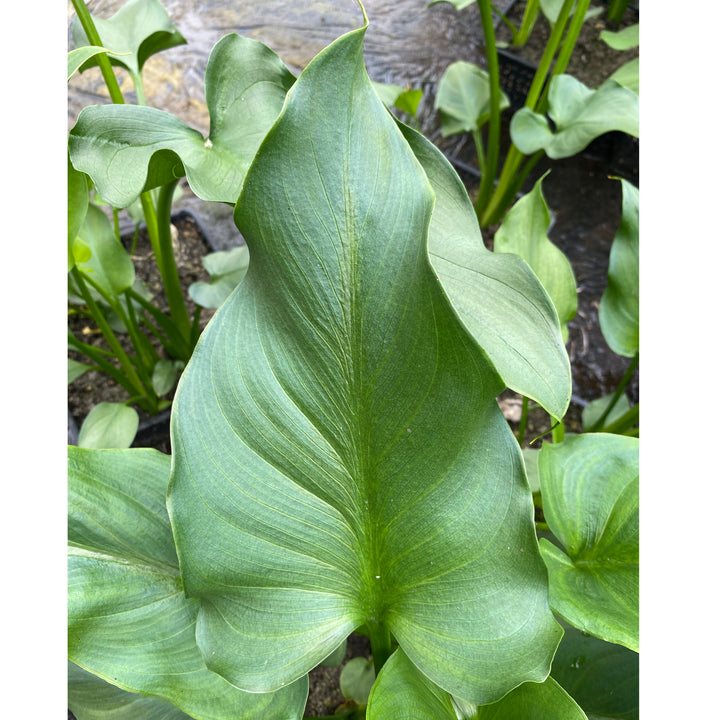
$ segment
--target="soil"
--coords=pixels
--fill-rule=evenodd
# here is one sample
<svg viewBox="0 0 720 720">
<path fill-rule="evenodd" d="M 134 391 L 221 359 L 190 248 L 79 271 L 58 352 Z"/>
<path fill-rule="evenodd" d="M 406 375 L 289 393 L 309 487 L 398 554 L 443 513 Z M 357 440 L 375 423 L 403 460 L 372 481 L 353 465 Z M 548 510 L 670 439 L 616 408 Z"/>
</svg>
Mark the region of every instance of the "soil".
<svg viewBox="0 0 720 720">
<path fill-rule="evenodd" d="M 615 355 L 607 345 L 600 331 L 597 315 L 599 301 L 606 284 L 609 251 L 621 217 L 621 193 L 618 181 L 608 178 L 612 175 L 625 177 L 638 186 L 638 147 L 636 142 L 615 136 L 602 138 L 581 155 L 565 160 L 540 162 L 526 182 L 525 192 L 548 170 L 552 171 L 543 182 L 543 192 L 553 215 L 550 238 L 569 258 L 576 275 L 579 307 L 576 318 L 569 323 L 568 351 L 573 371 L 573 400 L 565 420 L 567 433 L 582 430 L 581 412 L 588 402 L 612 391 L 628 366 L 629 360 Z M 621 64 L 633 56 L 633 51 L 621 53 L 610 49 L 596 37 L 607 24 L 599 17 L 585 23 L 568 72 L 592 87 L 597 86 Z M 183 287 L 206 276 L 200 258 L 211 250 L 200 226 L 189 213 L 181 213 L 172 220 L 177 230 L 176 257 Z M 101 401 L 124 401 L 127 397 L 123 389 L 101 374 L 90 371 L 69 386 L 68 399 L 70 419 L 79 425 L 92 406 Z M 317 668 L 310 673 L 310 692 L 305 717 L 330 715 L 345 701 L 338 688 L 342 665 L 334 668 Z M 472 144 L 464 137 L 437 143 L 437 136 L 427 132 L 454 162 L 472 197 L 477 185 L 476 161 Z M 137 273 L 154 293 L 162 308 L 162 288 L 145 231 L 141 231 L 134 257 Z M 540 16 L 527 46 L 511 51 L 529 62 L 537 63 L 549 30 L 547 22 Z M 521 397 L 507 389 L 497 400 L 513 431 L 517 433 L 520 417 Z M 540 407 L 530 408 L 525 444 L 550 430 L 549 416 Z M 166 420 L 161 423 L 159 433 L 139 437 L 135 444 L 152 446 L 166 453 L 170 452 Z M 352 634 L 349 639 L 344 663 L 352 657 L 371 657 L 368 638 Z M 70 327 L 87 341 L 102 342 L 95 330 L 79 317 L 70 317 Z M 637 371 L 626 393 L 633 403 L 639 400 L 639 375 Z M 515 3 L 508 15 L 517 24 L 525 3 Z M 631 9 L 621 26 L 637 21 Z M 204 328 L 213 311 L 204 310 L 201 323 Z M 499 26 L 498 39 L 510 40 L 510 36 Z M 485 233 L 486 244 L 491 248 L 493 231 Z M 148 424 L 152 419 L 141 412 L 141 424 Z M 506 126 L 502 135 L 509 137 Z"/>
</svg>

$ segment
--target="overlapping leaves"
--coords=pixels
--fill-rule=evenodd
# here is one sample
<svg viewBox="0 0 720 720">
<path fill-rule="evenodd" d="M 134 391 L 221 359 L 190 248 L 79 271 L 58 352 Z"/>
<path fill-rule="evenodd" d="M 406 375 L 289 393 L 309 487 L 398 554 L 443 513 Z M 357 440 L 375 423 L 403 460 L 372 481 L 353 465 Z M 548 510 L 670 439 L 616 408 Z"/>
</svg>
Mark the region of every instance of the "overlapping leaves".
<svg viewBox="0 0 720 720">
<path fill-rule="evenodd" d="M 424 171 L 372 88 L 362 61 L 363 29 L 342 37 L 314 59 L 290 91 L 281 115 L 257 153 L 236 208 L 235 219 L 248 244 L 251 260 L 246 278 L 209 323 L 179 384 L 172 415 L 174 459 L 169 505 L 186 592 L 201 603 L 196 636 L 208 667 L 244 689 L 265 692 L 289 683 L 326 657 L 359 624 L 391 631 L 413 664 L 440 686 L 471 702 L 491 702 L 526 680 L 544 681 L 560 632 L 546 605 L 546 581 L 533 530 L 531 497 L 516 444 L 494 400 L 504 386 L 487 357 L 461 325 L 430 264 L 427 246 L 434 194 Z"/>
</svg>

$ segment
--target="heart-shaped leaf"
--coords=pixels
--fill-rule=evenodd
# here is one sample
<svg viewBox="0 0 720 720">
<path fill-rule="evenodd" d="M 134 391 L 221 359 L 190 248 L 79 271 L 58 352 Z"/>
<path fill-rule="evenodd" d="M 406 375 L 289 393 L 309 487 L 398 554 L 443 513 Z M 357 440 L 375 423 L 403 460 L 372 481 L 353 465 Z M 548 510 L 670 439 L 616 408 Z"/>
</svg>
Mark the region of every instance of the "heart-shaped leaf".
<svg viewBox="0 0 720 720">
<path fill-rule="evenodd" d="M 204 256 L 201 261 L 211 277 L 210 282 L 198 281 L 189 285 L 188 292 L 193 301 L 200 306 L 208 308 L 218 308 L 242 280 L 246 274 L 249 262 L 249 255 L 247 246 L 243 245 L 226 251 L 220 251 Z"/>
<path fill-rule="evenodd" d="M 185 44 L 186 40 L 175 27 L 160 0 L 129 0 L 110 19 L 104 19 L 93 16 L 93 22 L 104 45 L 113 48 L 116 54 L 108 56 L 112 64 L 123 66 L 135 75 L 139 74 L 145 62 L 150 56 L 163 50 Z M 77 48 L 89 45 L 88 39 L 76 15 L 71 24 L 71 33 L 73 44 Z M 82 67 L 80 71 L 97 64 L 97 57 L 93 54 Z"/>
<path fill-rule="evenodd" d="M 555 611 L 574 626 L 602 639 L 638 650 L 639 544 L 638 517 L 639 483 L 638 479 L 639 443 L 637 438 L 601 433 L 570 437 L 558 444 L 544 444 L 540 452 L 539 467 L 544 513 L 551 530 L 565 548 L 564 552 L 545 539 L 540 539 L 540 548 L 550 574 L 550 604 Z"/>
<path fill-rule="evenodd" d="M 639 350 L 639 190 L 626 180 L 621 179 L 623 200 L 621 225 L 614 239 L 610 254 L 608 274 L 608 283 L 600 302 L 598 317 L 603 335 L 611 349 L 617 354 L 627 357 L 633 357 Z"/>
<path fill-rule="evenodd" d="M 637 94 L 610 79 L 594 91 L 572 76 L 562 74 L 551 78 L 548 95 L 549 109 L 548 113 L 556 126 L 553 130 L 545 117 L 525 107 L 514 114 L 510 124 L 511 140 L 523 154 L 530 155 L 542 149 L 549 157 L 555 159 L 569 157 L 581 151 L 593 140 L 603 134 L 612 131 L 621 131 L 639 138 L 639 98 Z"/>
<path fill-rule="evenodd" d="M 588 720 L 577 704 L 552 677 L 541 683 L 524 683 L 509 693 L 499 701 L 490 705 L 478 706 L 459 700 L 435 685 L 416 668 L 402 651 L 397 650 L 382 669 L 370 695 L 367 716 L 367 720 L 458 720 Z"/>
<path fill-rule="evenodd" d="M 566 627 L 564 635 L 554 659 L 551 676 L 575 699 L 592 720 L 639 720 L 639 654 L 627 648 L 592 637 L 573 627 Z"/>
<path fill-rule="evenodd" d="M 247 276 L 207 326 L 179 383 L 171 421 L 174 456 L 168 503 L 187 594 L 202 601 L 196 637 L 208 667 L 244 689 L 266 692 L 291 682 L 322 661 L 354 628 L 366 624 L 372 640 L 392 634 L 414 663 L 437 683 L 474 702 L 495 700 L 526 679 L 544 680 L 561 631 L 548 609 L 546 578 L 537 550 L 531 500 L 518 447 L 494 399 L 504 385 L 487 358 L 459 322 L 430 265 L 426 246 L 434 193 L 414 155 L 372 87 L 363 63 L 363 28 L 342 37 L 313 59 L 289 93 L 283 111 L 258 151 L 235 210 L 235 219 L 252 256 Z"/>
<path fill-rule="evenodd" d="M 70 153 L 74 165 L 92 178 L 102 196 L 115 207 L 127 207 L 145 190 L 167 183 L 185 174 L 192 191 L 203 200 L 235 203 L 249 166 L 262 139 L 281 109 L 287 90 L 295 79 L 275 53 L 262 43 L 230 33 L 221 39 L 212 50 L 206 72 L 206 93 L 210 122 L 210 132 L 207 139 L 173 115 L 151 107 L 128 105 L 106 105 L 85 107 L 81 112 L 69 138 Z"/>
<path fill-rule="evenodd" d="M 69 447 L 68 483 L 69 487 L 69 659 L 80 667 L 126 691 L 165 698 L 195 718 L 206 720 L 283 718 L 288 720 L 302 717 L 308 686 L 305 678 L 275 694 L 263 695 L 243 693 L 206 668 L 194 639 L 198 601 L 185 598 L 164 498 L 170 473 L 170 457 L 151 449 L 92 451 Z"/>
<path fill-rule="evenodd" d="M 551 298 L 560 321 L 563 338 L 567 341 L 568 333 L 567 324 L 577 313 L 577 292 L 574 274 L 570 262 L 562 251 L 550 241 L 547 235 L 550 224 L 550 214 L 542 192 L 542 177 L 535 184 L 532 191 L 517 201 L 507 214 L 501 226 L 494 235 L 494 247 L 496 252 L 516 254 L 525 260 L 535 273 Z"/>
<path fill-rule="evenodd" d="M 422 166 L 435 193 L 435 203 L 429 229 L 428 243 L 431 263 L 456 312 L 467 329 L 486 352 L 508 387 L 537 401 L 554 417 L 562 418 L 567 410 L 571 393 L 570 363 L 564 346 L 556 310 L 542 285 L 524 260 L 512 254 L 492 253 L 485 247 L 474 210 L 460 178 L 440 151 L 419 133 L 401 124 L 402 132 Z"/>
<path fill-rule="evenodd" d="M 488 72 L 471 63 L 460 61 L 451 64 L 446 70 L 439 81 L 435 101 L 435 108 L 440 112 L 442 124 L 441 129 L 443 137 L 463 132 L 475 132 L 490 119 L 490 82 Z M 510 107 L 510 102 L 506 94 L 501 92 L 500 110 Z"/>
<path fill-rule="evenodd" d="M 139 417 L 136 410 L 121 403 L 101 402 L 92 408 L 84 420 L 80 428 L 78 438 L 78 445 L 83 448 L 129 448 L 135 438 L 139 424 Z"/>
</svg>

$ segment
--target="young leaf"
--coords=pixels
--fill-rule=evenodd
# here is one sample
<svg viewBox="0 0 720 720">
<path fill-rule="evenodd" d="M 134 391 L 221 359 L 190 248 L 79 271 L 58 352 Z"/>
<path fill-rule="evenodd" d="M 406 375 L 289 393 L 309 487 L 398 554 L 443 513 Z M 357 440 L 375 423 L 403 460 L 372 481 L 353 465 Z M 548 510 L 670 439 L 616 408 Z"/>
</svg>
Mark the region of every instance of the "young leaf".
<svg viewBox="0 0 720 720">
<path fill-rule="evenodd" d="M 218 308 L 242 280 L 245 276 L 249 262 L 249 255 L 247 246 L 243 245 L 230 250 L 211 253 L 202 258 L 203 265 L 211 277 L 210 282 L 198 281 L 191 284 L 188 289 L 189 294 L 193 301 L 204 308 Z"/>
<path fill-rule="evenodd" d="M 615 82 L 624 87 L 630 90 L 639 96 L 639 58 L 636 58 L 624 64 L 613 73 L 608 79 Z"/>
<path fill-rule="evenodd" d="M 587 429 L 592 428 L 600 418 L 612 399 L 612 395 L 607 395 L 590 402 L 582 411 L 582 418 L 583 428 Z M 602 427 L 597 429 L 599 431 L 624 415 L 630 408 L 630 402 L 625 394 L 621 394 L 613 408 L 605 420 Z"/>
<path fill-rule="evenodd" d="M 183 367 L 183 362 L 164 359 L 157 362 L 153 370 L 152 379 L 152 383 L 153 389 L 159 398 L 169 392 L 173 387 L 177 378 Z"/>
<path fill-rule="evenodd" d="M 567 410 L 571 393 L 570 363 L 564 346 L 556 311 L 547 293 L 525 261 L 515 255 L 490 252 L 485 248 L 474 210 L 460 178 L 440 151 L 420 134 L 401 124 L 401 130 L 423 168 L 435 193 L 435 204 L 430 222 L 428 244 L 431 263 L 456 312 L 466 328 L 485 351 L 508 387 L 537 401 L 554 417 L 562 418 Z"/>
<path fill-rule="evenodd" d="M 547 234 L 550 224 L 550 214 L 542 192 L 542 177 L 533 186 L 532 191 L 517 201 L 507 214 L 494 238 L 495 251 L 501 253 L 513 253 L 524 259 L 535 273 L 552 300 L 558 315 L 564 340 L 568 337 L 567 323 L 574 317 L 577 311 L 577 292 L 574 274 L 569 261 L 563 252 L 549 240 Z"/>
<path fill-rule="evenodd" d="M 185 598 L 164 497 L 170 473 L 170 457 L 151 449 L 92 451 L 68 447 L 69 520 L 68 525 L 69 553 L 69 660 L 102 679 L 129 692 L 165 698 L 198 720 L 289 718 L 301 718 L 309 687 L 305 678 L 273 695 L 245 694 L 206 668 L 194 639 L 198 601 Z"/>
<path fill-rule="evenodd" d="M 555 611 L 574 626 L 604 640 L 638 650 L 639 541 L 638 526 L 638 467 L 639 441 L 635 438 L 606 434 L 586 434 L 567 438 L 560 444 L 544 444 L 540 452 L 539 465 L 544 513 L 551 530 L 565 548 L 564 552 L 544 539 L 540 539 L 540 550 L 550 572 L 550 604 Z"/>
<path fill-rule="evenodd" d="M 618 644 L 609 643 L 588 635 L 573 627 L 565 627 L 565 633 L 553 661 L 551 676 L 563 687 L 593 720 L 639 720 L 639 654 Z"/>
<path fill-rule="evenodd" d="M 210 133 L 207 139 L 171 114 L 155 108 L 130 105 L 103 105 L 83 108 L 69 137 L 70 154 L 75 167 L 90 175 L 102 196 L 115 207 L 127 207 L 145 190 L 167 183 L 186 173 L 191 190 L 203 200 L 235 203 L 249 166 L 262 139 L 276 118 L 294 78 L 276 54 L 262 43 L 230 33 L 214 46 L 209 58 L 205 77 L 207 101 L 210 118 Z"/>
<path fill-rule="evenodd" d="M 640 39 L 639 36 L 639 22 L 615 32 L 603 30 L 598 37 L 610 47 L 616 50 L 628 50 L 639 46 Z"/>
<path fill-rule="evenodd" d="M 136 410 L 121 403 L 101 402 L 93 407 L 84 420 L 80 428 L 78 438 L 78 446 L 84 448 L 129 448 L 136 435 L 139 423 L 139 417 Z"/>
<path fill-rule="evenodd" d="M 116 296 L 134 284 L 135 272 L 133 264 L 125 249 L 117 239 L 109 219 L 97 206 L 90 204 L 82 227 L 78 234 L 78 238 L 90 252 L 90 257 L 84 262 L 80 262 L 78 257 L 75 258 L 78 269 L 89 277 L 110 295 Z"/>
<path fill-rule="evenodd" d="M 607 132 L 615 130 L 627 133 L 635 137 L 639 137 L 639 95 L 609 79 L 594 91 L 590 89 L 572 76 L 563 74 L 554 77 L 550 82 L 549 95 L 549 115 L 556 126 L 553 131 L 545 117 L 527 108 L 523 108 L 513 115 L 510 125 L 511 140 L 523 154 L 530 155 L 542 149 L 550 158 L 557 159 L 572 156 L 584 149 L 594 139 Z"/>
<path fill-rule="evenodd" d="M 68 53 L 68 65 L 67 78 L 70 79 L 75 72 L 87 61 L 91 58 L 101 53 L 120 55 L 131 54 L 129 53 L 116 53 L 104 47 L 96 46 L 85 46 L 76 48 Z"/>
<path fill-rule="evenodd" d="M 480 706 L 470 704 L 454 697 L 434 684 L 415 667 L 401 650 L 397 650 L 382 669 L 370 695 L 366 720 L 458 720 L 562 720 L 588 720 L 577 704 L 557 682 L 550 678 L 541 683 L 524 683 L 493 704 Z"/>
<path fill-rule="evenodd" d="M 87 371 L 93 367 L 89 365 L 69 358 L 68 359 L 68 384 L 72 383 L 75 380 L 83 375 Z"/>
<path fill-rule="evenodd" d="M 84 222 L 87 214 L 89 200 L 87 182 L 85 175 L 75 170 L 68 156 L 67 165 L 68 183 L 68 272 L 75 266 L 75 256 L 73 250 L 73 245 Z"/>
<path fill-rule="evenodd" d="M 435 101 L 435 108 L 440 112 L 442 124 L 441 131 L 443 137 L 463 132 L 475 132 L 490 119 L 490 84 L 488 72 L 471 63 L 460 61 L 451 64 L 446 70 L 439 81 Z M 500 111 L 510 106 L 510 102 L 505 93 L 501 93 Z"/>
<path fill-rule="evenodd" d="M 367 705 L 369 695 L 375 679 L 375 674 L 373 662 L 362 657 L 357 657 L 350 660 L 344 667 L 340 676 L 340 686 L 343 696 L 347 699 L 352 700 L 360 705 Z"/>
<path fill-rule="evenodd" d="M 201 601 L 196 638 L 208 667 L 243 689 L 266 692 L 291 682 L 322 661 L 354 628 L 367 623 L 372 638 L 391 633 L 417 666 L 439 684 L 474 702 L 494 700 L 526 679 L 544 680 L 561 631 L 547 608 L 545 572 L 536 550 L 531 498 L 516 443 L 494 400 L 503 384 L 486 357 L 460 325 L 429 264 L 426 244 L 434 194 L 417 160 L 372 87 L 363 64 L 363 28 L 343 36 L 312 60 L 290 92 L 282 112 L 257 153 L 234 212 L 252 258 L 246 278 L 210 321 L 178 386 L 171 424 L 174 458 L 168 502 L 187 594 Z"/>
<path fill-rule="evenodd" d="M 603 335 L 609 346 L 615 353 L 627 357 L 633 357 L 639 350 L 639 190 L 626 180 L 621 179 L 623 200 L 621 225 L 614 239 L 610 254 L 608 274 L 608 283 L 600 302 L 598 317 Z"/>
<path fill-rule="evenodd" d="M 108 55 L 111 63 L 125 67 L 134 75 L 139 75 L 145 62 L 150 56 L 163 50 L 185 44 L 186 40 L 175 27 L 162 4 L 159 0 L 129 0 L 110 19 L 92 18 L 103 44 L 113 48 L 116 54 Z M 89 45 L 87 37 L 76 15 L 71 24 L 71 37 L 76 49 Z M 94 55 L 82 66 L 81 71 L 97 64 L 97 59 Z"/>
</svg>

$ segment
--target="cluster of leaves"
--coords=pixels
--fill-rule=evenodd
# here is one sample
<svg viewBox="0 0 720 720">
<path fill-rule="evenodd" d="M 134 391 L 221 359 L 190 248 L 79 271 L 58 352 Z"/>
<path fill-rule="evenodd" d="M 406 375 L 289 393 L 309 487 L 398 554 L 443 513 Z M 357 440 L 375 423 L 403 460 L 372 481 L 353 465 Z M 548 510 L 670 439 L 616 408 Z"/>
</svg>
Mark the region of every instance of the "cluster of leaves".
<svg viewBox="0 0 720 720">
<path fill-rule="evenodd" d="M 638 591 L 638 439 L 609 432 L 583 433 L 523 454 L 494 398 L 507 386 L 538 403 L 559 421 L 568 409 L 571 382 L 562 331 L 574 308 L 553 268 L 563 264 L 547 238 L 547 211 L 539 186 L 507 214 L 494 253 L 484 247 L 474 207 L 453 168 L 434 145 L 390 114 L 365 71 L 363 56 L 364 26 L 335 40 L 295 79 L 271 50 L 255 41 L 229 34 L 215 46 L 208 61 L 205 86 L 212 125 L 207 139 L 162 110 L 122 104 L 85 108 L 70 135 L 70 161 L 114 207 L 126 207 L 154 188 L 172 188 L 181 174 L 201 198 L 235 204 L 234 219 L 248 247 L 207 267 L 213 280 L 192 293 L 223 293 L 239 279 L 199 339 L 180 379 L 171 417 L 172 458 L 154 450 L 69 448 L 69 706 L 79 720 L 98 718 L 301 718 L 306 703 L 309 671 L 339 655 L 351 631 L 369 635 L 374 662 L 358 659 L 343 670 L 349 714 L 370 719 L 549 718 L 560 720 L 637 716 Z M 636 355 L 637 195 L 624 180 L 625 206 L 601 313 L 604 331 L 622 354 Z M 617 401 L 607 400 L 590 418 L 602 431 L 617 423 Z M 542 506 L 546 525 L 536 532 L 533 498 Z"/>
</svg>

